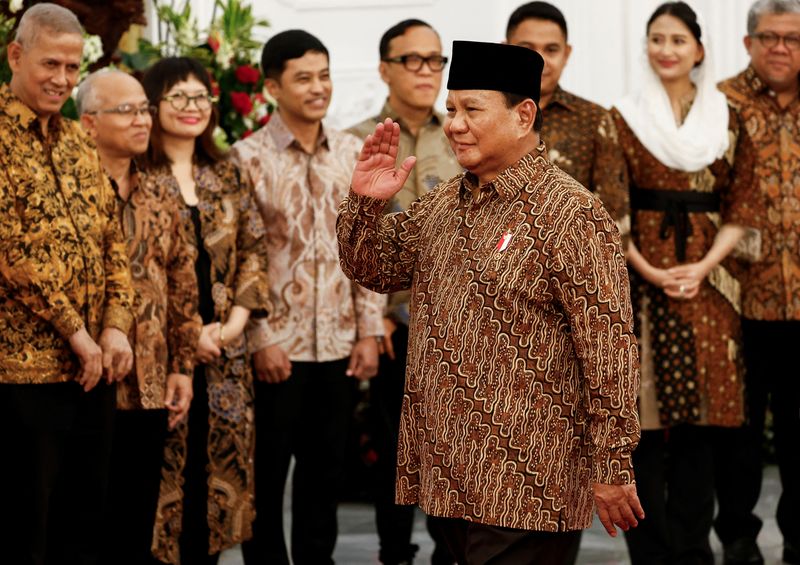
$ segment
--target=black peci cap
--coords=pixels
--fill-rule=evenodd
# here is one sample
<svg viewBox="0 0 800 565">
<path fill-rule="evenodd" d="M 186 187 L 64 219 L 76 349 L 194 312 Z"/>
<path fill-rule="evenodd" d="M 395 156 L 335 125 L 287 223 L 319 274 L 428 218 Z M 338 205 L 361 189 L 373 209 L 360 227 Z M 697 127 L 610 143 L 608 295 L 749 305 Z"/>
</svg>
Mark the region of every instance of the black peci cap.
<svg viewBox="0 0 800 565">
<path fill-rule="evenodd" d="M 544 62 L 539 54 L 529 48 L 506 44 L 465 41 L 454 41 L 447 85 L 448 90 L 492 90 L 516 94 L 528 97 L 539 103 L 542 73 Z"/>
</svg>

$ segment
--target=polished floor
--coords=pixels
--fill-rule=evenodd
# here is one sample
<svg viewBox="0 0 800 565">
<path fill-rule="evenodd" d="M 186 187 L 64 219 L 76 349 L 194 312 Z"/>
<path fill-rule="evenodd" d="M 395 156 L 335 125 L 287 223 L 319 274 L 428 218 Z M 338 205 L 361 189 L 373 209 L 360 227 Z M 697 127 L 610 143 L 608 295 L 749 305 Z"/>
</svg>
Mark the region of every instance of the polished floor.
<svg viewBox="0 0 800 565">
<path fill-rule="evenodd" d="M 339 510 L 339 521 L 340 533 L 334 558 L 339 565 L 377 565 L 378 544 L 374 523 L 374 514 L 371 506 L 360 504 L 342 504 Z M 765 472 L 764 485 L 756 512 L 765 522 L 758 541 L 766 560 L 766 565 L 781 565 L 782 540 L 774 518 L 780 487 L 777 469 L 770 467 Z M 578 563 L 586 565 L 621 565 L 629 563 L 623 537 L 610 538 L 596 519 L 593 527 L 583 535 Z M 424 516 L 418 512 L 413 542 L 421 546 L 415 562 L 419 564 L 428 564 L 433 545 L 425 530 Z M 221 565 L 239 565 L 243 563 L 240 551 L 236 548 L 225 553 L 220 561 Z M 720 543 L 713 536 L 712 544 L 717 554 L 717 562 L 722 563 Z M 288 507 L 286 515 L 288 521 Z"/>
</svg>

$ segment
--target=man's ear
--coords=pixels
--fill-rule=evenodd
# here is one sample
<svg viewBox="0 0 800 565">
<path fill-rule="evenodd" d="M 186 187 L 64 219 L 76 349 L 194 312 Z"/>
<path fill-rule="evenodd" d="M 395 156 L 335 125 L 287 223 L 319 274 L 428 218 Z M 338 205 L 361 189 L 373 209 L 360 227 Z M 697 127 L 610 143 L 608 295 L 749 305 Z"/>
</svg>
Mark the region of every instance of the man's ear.
<svg viewBox="0 0 800 565">
<path fill-rule="evenodd" d="M 264 83 L 264 88 L 269 95 L 273 98 L 277 98 L 280 92 L 281 88 L 279 81 L 272 78 L 265 78 Z"/>
<path fill-rule="evenodd" d="M 95 116 L 87 114 L 82 114 L 80 117 L 80 122 L 84 130 L 93 140 L 97 140 L 97 132 Z"/>
<path fill-rule="evenodd" d="M 14 72 L 18 72 L 20 68 L 23 49 L 22 45 L 16 41 L 12 41 L 7 48 L 7 57 L 10 69 Z"/>
<path fill-rule="evenodd" d="M 384 83 L 389 84 L 388 69 L 388 63 L 381 61 L 378 68 L 380 76 Z"/>
<path fill-rule="evenodd" d="M 538 109 L 535 103 L 532 99 L 528 98 L 518 104 L 515 110 L 517 114 L 518 122 L 521 129 L 526 134 L 533 130 L 534 125 Z"/>
</svg>

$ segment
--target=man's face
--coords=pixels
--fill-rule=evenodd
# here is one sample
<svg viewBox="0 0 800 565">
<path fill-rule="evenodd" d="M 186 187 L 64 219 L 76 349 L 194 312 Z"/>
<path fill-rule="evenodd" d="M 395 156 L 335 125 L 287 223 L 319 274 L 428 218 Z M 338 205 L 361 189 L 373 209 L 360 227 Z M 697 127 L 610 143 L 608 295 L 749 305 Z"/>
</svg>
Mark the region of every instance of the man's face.
<svg viewBox="0 0 800 565">
<path fill-rule="evenodd" d="M 795 84 L 800 70 L 800 49 L 787 47 L 786 43 L 782 38 L 773 47 L 766 47 L 763 42 L 771 36 L 789 37 L 800 38 L 800 14 L 786 13 L 782 14 L 766 14 L 761 16 L 753 36 L 745 37 L 744 42 L 751 58 L 751 64 L 758 75 L 774 90 L 781 90 Z"/>
<path fill-rule="evenodd" d="M 94 92 L 97 93 L 96 106 L 86 110 L 96 113 L 82 115 L 81 121 L 90 136 L 94 139 L 101 154 L 119 158 L 132 158 L 145 152 L 147 148 L 152 124 L 151 115 L 145 111 L 149 106 L 148 100 L 140 83 L 131 76 L 121 73 L 109 73 L 108 75 L 97 77 L 93 85 Z"/>
<path fill-rule="evenodd" d="M 321 121 L 325 116 L 331 100 L 332 90 L 328 58 L 324 53 L 309 51 L 299 58 L 288 60 L 279 80 L 266 79 L 266 87 L 277 102 L 282 116 L 288 119 L 312 123 Z"/>
<path fill-rule="evenodd" d="M 40 117 L 46 117 L 59 113 L 63 105 L 69 97 L 78 79 L 83 47 L 83 39 L 79 34 L 55 34 L 50 30 L 45 28 L 39 30 L 32 44 L 24 46 L 17 42 L 12 42 L 8 48 L 8 61 L 13 74 L 11 88 L 14 93 Z"/>
<path fill-rule="evenodd" d="M 571 53 L 571 46 L 567 44 L 565 35 L 559 26 L 554 22 L 548 20 L 534 19 L 527 19 L 520 23 L 512 32 L 506 40 L 510 44 L 525 47 L 537 51 L 543 58 L 545 63 L 541 80 L 541 91 L 544 96 L 548 96 L 554 92 Z"/>
<path fill-rule="evenodd" d="M 403 63 L 381 61 L 379 68 L 381 77 L 389 88 L 389 103 L 395 110 L 400 111 L 407 107 L 417 110 L 429 110 L 433 108 L 441 87 L 442 70 L 433 71 L 428 63 L 424 63 L 417 71 L 408 70 Z M 403 35 L 396 37 L 390 41 L 387 58 L 394 58 L 406 55 L 418 55 L 424 58 L 443 55 L 440 38 L 432 28 L 422 26 L 408 28 Z"/>
<path fill-rule="evenodd" d="M 443 129 L 460 165 L 481 179 L 492 177 L 513 163 L 509 162 L 509 154 L 513 153 L 519 141 L 518 132 L 519 122 L 516 110 L 507 108 L 503 94 L 497 91 L 481 90 L 451 90 L 448 95 L 446 103 L 447 115 L 444 121 Z"/>
</svg>

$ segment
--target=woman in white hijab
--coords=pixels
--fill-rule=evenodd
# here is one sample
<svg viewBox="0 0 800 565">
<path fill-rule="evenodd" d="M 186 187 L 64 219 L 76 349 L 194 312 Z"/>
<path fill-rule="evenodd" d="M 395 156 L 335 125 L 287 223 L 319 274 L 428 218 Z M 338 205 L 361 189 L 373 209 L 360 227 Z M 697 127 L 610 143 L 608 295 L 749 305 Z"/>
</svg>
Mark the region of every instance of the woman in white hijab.
<svg viewBox="0 0 800 565">
<path fill-rule="evenodd" d="M 696 12 L 684 2 L 668 2 L 657 8 L 647 23 L 646 57 L 643 83 L 612 110 L 629 171 L 632 227 L 628 254 L 642 365 L 640 400 L 642 438 L 633 458 L 639 493 L 647 519 L 625 534 L 633 564 L 714 563 L 709 543 L 714 507 L 712 448 L 723 432 L 716 428 L 741 426 L 744 417 L 740 346 L 739 291 L 734 260 L 728 256 L 743 236 L 750 222 L 747 203 L 752 177 L 753 148 L 746 134 L 715 85 L 709 43 Z"/>
</svg>

